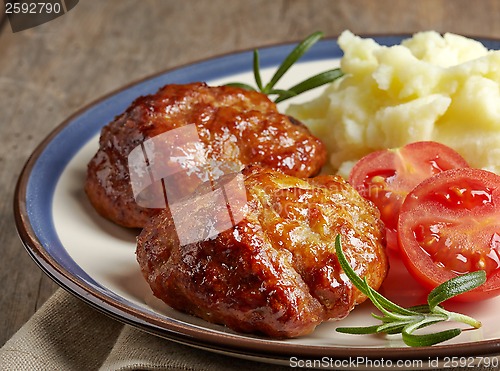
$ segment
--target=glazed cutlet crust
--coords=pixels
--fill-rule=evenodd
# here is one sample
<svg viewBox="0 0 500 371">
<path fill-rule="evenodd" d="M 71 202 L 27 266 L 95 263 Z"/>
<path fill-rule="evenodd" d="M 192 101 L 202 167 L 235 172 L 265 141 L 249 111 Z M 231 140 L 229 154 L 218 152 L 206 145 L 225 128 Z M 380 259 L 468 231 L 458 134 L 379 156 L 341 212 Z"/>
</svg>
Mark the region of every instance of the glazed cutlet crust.
<svg viewBox="0 0 500 371">
<path fill-rule="evenodd" d="M 152 218 L 139 235 L 136 255 L 143 274 L 156 296 L 175 309 L 200 317 L 208 321 L 225 325 L 237 331 L 261 334 L 275 338 L 287 338 L 309 334 L 322 321 L 344 318 L 358 304 L 367 299 L 350 282 L 340 269 L 333 242 L 337 234 L 342 235 L 344 253 L 356 272 L 377 290 L 387 273 L 388 265 L 384 244 L 384 228 L 376 208 L 362 197 L 342 178 L 334 176 L 324 176 L 302 179 L 257 166 L 250 166 L 243 171 L 247 201 L 244 207 L 244 217 L 232 228 L 223 231 L 212 238 L 181 246 L 170 211 L 166 209 Z M 192 228 L 203 228 L 196 225 L 197 217 L 209 212 L 204 206 L 195 204 L 180 223 L 191 223 Z"/>
<path fill-rule="evenodd" d="M 158 213 L 159 209 L 140 207 L 134 199 L 128 165 L 128 156 L 132 150 L 146 141 L 170 130 L 194 123 L 208 160 L 229 163 L 240 168 L 252 163 L 282 171 L 287 174 L 302 177 L 309 177 L 317 174 L 326 160 L 326 151 L 321 141 L 314 137 L 304 125 L 297 121 L 279 113 L 276 105 L 263 94 L 229 86 L 211 87 L 202 82 L 180 85 L 165 85 L 157 93 L 136 99 L 124 113 L 118 116 L 102 129 L 97 152 L 88 165 L 85 190 L 90 201 L 99 214 L 122 226 L 141 228 L 150 217 Z"/>
</svg>

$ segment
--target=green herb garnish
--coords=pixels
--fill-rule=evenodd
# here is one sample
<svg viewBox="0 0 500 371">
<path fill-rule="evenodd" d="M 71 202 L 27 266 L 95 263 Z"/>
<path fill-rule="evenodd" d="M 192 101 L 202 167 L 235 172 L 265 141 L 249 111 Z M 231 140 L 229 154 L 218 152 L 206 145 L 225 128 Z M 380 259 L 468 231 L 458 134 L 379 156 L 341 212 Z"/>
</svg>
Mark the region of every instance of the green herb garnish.
<svg viewBox="0 0 500 371">
<path fill-rule="evenodd" d="M 275 89 L 275 85 L 280 79 L 301 56 L 307 52 L 323 35 L 321 32 L 315 32 L 309 36 L 303 41 L 295 47 L 282 63 L 269 82 L 263 86 L 260 71 L 260 67 L 259 54 L 256 48 L 253 53 L 253 70 L 255 81 L 257 88 L 244 83 L 229 83 L 225 85 L 240 87 L 247 90 L 258 91 L 267 95 L 277 95 L 275 102 L 277 103 L 298 95 L 304 92 L 331 82 L 344 75 L 339 68 L 326 71 L 313 76 L 300 83 L 293 86 L 287 89 Z"/>
<path fill-rule="evenodd" d="M 383 324 L 364 327 L 342 327 L 335 329 L 339 332 L 353 334 L 373 334 L 377 333 L 394 334 L 401 333 L 403 341 L 409 346 L 415 347 L 424 346 L 430 346 L 453 338 L 459 335 L 462 330 L 457 328 L 426 334 L 413 334 L 417 330 L 439 322 L 450 321 L 460 322 L 476 328 L 481 327 L 481 323 L 473 318 L 462 314 L 445 310 L 439 304 L 453 297 L 478 287 L 486 281 L 486 273 L 482 271 L 471 272 L 448 280 L 430 292 L 427 299 L 428 303 L 423 305 L 408 308 L 404 308 L 387 299 L 369 286 L 366 279 L 361 279 L 354 271 L 347 260 L 342 250 L 340 235 L 335 239 L 335 246 L 337 257 L 342 268 L 355 287 L 368 297 L 382 315 L 372 314 L 374 318 L 380 320 Z"/>
</svg>

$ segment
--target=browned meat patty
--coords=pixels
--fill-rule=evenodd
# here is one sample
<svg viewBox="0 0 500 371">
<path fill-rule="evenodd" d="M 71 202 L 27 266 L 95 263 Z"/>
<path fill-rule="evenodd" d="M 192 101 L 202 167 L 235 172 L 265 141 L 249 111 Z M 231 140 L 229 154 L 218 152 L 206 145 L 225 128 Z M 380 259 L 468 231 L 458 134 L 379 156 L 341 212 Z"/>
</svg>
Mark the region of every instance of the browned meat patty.
<svg viewBox="0 0 500 371">
<path fill-rule="evenodd" d="M 221 180 L 219 190 L 223 186 L 230 202 L 216 207 L 211 203 L 197 202 L 194 198 L 186 201 L 184 214 L 166 209 L 149 221 L 138 237 L 137 258 L 143 274 L 156 296 L 175 309 L 195 315 L 208 321 L 225 325 L 237 331 L 261 334 L 277 338 L 297 337 L 312 332 L 317 325 L 326 320 L 345 318 L 355 305 L 367 299 L 350 282 L 341 270 L 335 253 L 334 240 L 337 234 L 342 235 L 344 252 L 358 274 L 367 278 L 369 284 L 377 290 L 387 273 L 388 267 L 383 238 L 384 228 L 376 208 L 362 197 L 341 177 L 321 175 L 315 178 L 302 179 L 256 166 L 250 166 L 244 170 L 240 182 Z M 221 222 L 230 209 L 234 226 L 224 229 Z M 198 239 L 181 243 L 189 231 L 205 231 L 198 235 Z M 212 224 L 206 222 L 206 215 L 214 216 Z M 206 194 L 206 188 L 197 194 Z"/>
<path fill-rule="evenodd" d="M 102 129 L 99 149 L 88 165 L 88 169 L 85 190 L 92 204 L 101 215 L 121 225 L 128 227 L 142 227 L 151 216 L 158 213 L 160 208 L 143 207 L 137 203 L 131 185 L 128 157 L 133 150 L 150 139 L 172 130 L 193 124 L 202 147 L 196 149 L 207 162 L 224 163 L 233 168 L 239 168 L 252 163 L 278 170 L 291 175 L 307 177 L 317 174 L 326 160 L 326 152 L 322 143 L 310 133 L 304 125 L 278 112 L 276 105 L 263 94 L 228 86 L 210 87 L 202 82 L 183 85 L 166 85 L 155 94 L 137 98 L 126 111 Z M 157 189 L 148 193 L 162 192 Z"/>
</svg>

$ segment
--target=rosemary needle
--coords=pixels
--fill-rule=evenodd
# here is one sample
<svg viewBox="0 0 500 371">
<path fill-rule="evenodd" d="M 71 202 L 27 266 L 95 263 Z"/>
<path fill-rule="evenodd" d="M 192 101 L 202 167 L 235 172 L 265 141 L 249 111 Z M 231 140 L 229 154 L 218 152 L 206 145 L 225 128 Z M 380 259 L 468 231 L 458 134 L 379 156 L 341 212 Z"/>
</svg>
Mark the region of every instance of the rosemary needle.
<svg viewBox="0 0 500 371">
<path fill-rule="evenodd" d="M 263 85 L 260 70 L 259 52 L 256 48 L 253 53 L 253 71 L 256 87 L 244 83 L 234 82 L 225 85 L 239 87 L 247 90 L 258 91 L 267 95 L 276 95 L 275 102 L 278 103 L 307 91 L 334 81 L 344 75 L 342 71 L 338 68 L 325 71 L 317 74 L 287 89 L 275 89 L 277 83 L 281 78 L 317 41 L 323 37 L 322 32 L 315 32 L 309 36 L 295 47 L 283 61 L 267 84 Z"/>
<path fill-rule="evenodd" d="M 422 334 L 414 334 L 416 330 L 441 322 L 448 321 L 460 322 L 475 328 L 481 327 L 481 323 L 475 319 L 465 315 L 445 310 L 439 304 L 453 297 L 478 287 L 486 281 L 486 273 L 482 271 L 471 272 L 451 279 L 440 285 L 430 292 L 427 299 L 427 304 L 408 308 L 404 308 L 392 302 L 370 287 L 366 280 L 359 277 L 351 267 L 342 250 L 340 234 L 335 239 L 336 253 L 340 264 L 345 273 L 355 287 L 365 294 L 382 314 L 371 314 L 374 318 L 380 320 L 383 324 L 363 327 L 340 327 L 335 330 L 342 333 L 357 334 L 372 334 L 377 333 L 396 334 L 400 333 L 405 344 L 412 347 L 429 346 L 451 339 L 459 335 L 462 330 L 457 328 L 437 332 Z"/>
</svg>

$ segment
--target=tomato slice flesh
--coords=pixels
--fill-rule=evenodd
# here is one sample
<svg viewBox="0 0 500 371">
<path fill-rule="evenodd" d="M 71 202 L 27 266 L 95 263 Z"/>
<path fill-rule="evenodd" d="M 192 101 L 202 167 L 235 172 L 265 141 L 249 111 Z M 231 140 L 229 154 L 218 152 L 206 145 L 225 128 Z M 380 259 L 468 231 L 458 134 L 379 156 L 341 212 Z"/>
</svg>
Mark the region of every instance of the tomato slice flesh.
<svg viewBox="0 0 500 371">
<path fill-rule="evenodd" d="M 399 195 L 396 189 L 394 189 L 392 185 L 396 174 L 396 170 L 388 169 L 384 169 L 378 171 L 372 172 L 366 175 L 363 183 L 363 187 L 361 193 L 362 196 L 371 200 L 376 205 L 380 212 L 381 218 L 384 222 L 387 228 L 396 229 L 397 219 L 392 216 L 399 213 L 400 202 L 388 202 L 388 200 L 398 200 L 405 197 L 405 194 Z"/>
<path fill-rule="evenodd" d="M 402 206 L 398 226 L 398 238 L 403 260 L 409 271 L 423 284 L 432 288 L 457 275 L 484 269 L 488 278 L 487 283 L 473 293 L 461 295 L 460 300 L 476 299 L 500 293 L 500 176 L 480 169 L 464 169 L 451 170 L 440 173 L 424 181 L 410 192 Z"/>
<path fill-rule="evenodd" d="M 475 179 L 464 179 L 462 184 L 452 184 L 446 187 L 430 192 L 429 196 L 431 201 L 435 201 L 443 205 L 443 206 L 452 208 L 456 210 L 462 209 L 471 211 L 478 207 L 492 202 L 492 194 L 493 190 L 489 187 L 485 186 Z"/>
<path fill-rule="evenodd" d="M 471 228 L 465 225 L 472 223 L 464 223 L 456 224 L 452 223 L 431 221 L 432 222 L 423 223 L 416 225 L 413 229 L 413 234 L 415 239 L 419 245 L 437 266 L 444 268 L 458 274 L 463 274 L 474 271 L 483 270 L 490 276 L 500 268 L 500 257 L 499 253 L 500 241 L 500 236 L 497 232 L 491 231 L 489 241 L 485 241 L 482 247 L 477 247 L 477 235 L 485 231 L 473 231 L 469 234 L 463 234 L 463 230 Z M 498 224 L 496 228 L 500 231 Z"/>
<path fill-rule="evenodd" d="M 409 192 L 422 181 L 436 174 L 449 169 L 468 167 L 467 162 L 454 150 L 440 143 L 428 141 L 411 143 L 400 148 L 374 152 L 362 158 L 353 168 L 349 177 L 349 181 L 358 191 L 364 197 L 373 202 L 380 212 L 382 221 L 386 224 L 388 245 L 393 248 L 393 242 L 397 244 L 397 239 L 392 237 L 396 232 L 401 205 Z"/>
</svg>

